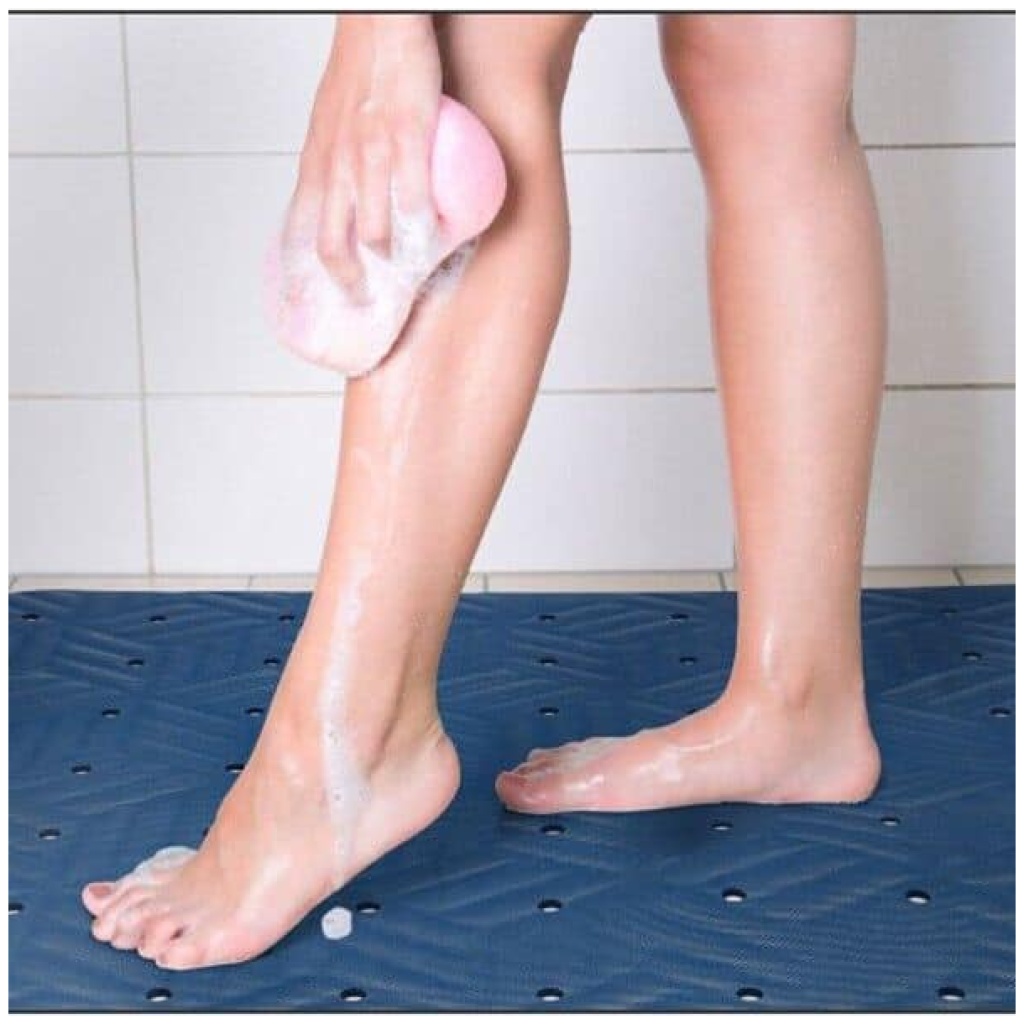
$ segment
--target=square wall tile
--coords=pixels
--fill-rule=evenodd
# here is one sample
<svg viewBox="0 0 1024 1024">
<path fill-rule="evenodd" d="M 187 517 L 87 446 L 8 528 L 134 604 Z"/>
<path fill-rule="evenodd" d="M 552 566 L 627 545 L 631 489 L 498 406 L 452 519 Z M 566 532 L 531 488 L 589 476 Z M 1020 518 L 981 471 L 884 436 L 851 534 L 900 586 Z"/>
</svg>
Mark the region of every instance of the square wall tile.
<svg viewBox="0 0 1024 1024">
<path fill-rule="evenodd" d="M 336 397 L 194 397 L 186 398 L 151 398 L 147 404 L 150 443 L 155 567 L 159 574 L 208 573 L 283 574 L 316 573 L 325 535 L 334 480 L 341 418 L 341 399 Z"/>
<path fill-rule="evenodd" d="M 888 383 L 967 383 L 1010 382 L 1014 381 L 1015 249 L 1013 216 L 1015 190 L 1013 150 L 991 149 L 871 151 L 869 161 L 876 190 L 885 243 L 890 300 L 890 340 L 886 378 Z"/>
<path fill-rule="evenodd" d="M 9 15 L 9 152 L 63 152 L 84 153 L 126 149 L 124 81 L 119 18 L 117 14 L 59 14 Z"/>
<path fill-rule="evenodd" d="M 867 144 L 1007 143 L 1015 139 L 1015 71 L 1014 16 L 1010 13 L 906 13 L 896 14 L 864 13 L 858 16 L 858 50 L 854 111 L 861 138 Z"/>
<path fill-rule="evenodd" d="M 717 569 L 732 564 L 732 529 L 723 430 L 716 396 L 708 394 L 541 395 L 537 401 L 527 431 L 472 568 L 477 572 L 637 572 Z"/>
<path fill-rule="evenodd" d="M 10 331 L 9 386 L 15 394 L 92 394 L 136 392 L 139 386 L 138 354 L 127 161 L 124 157 L 59 158 L 11 158 L 9 186 Z"/>
<path fill-rule="evenodd" d="M 126 19 L 133 139 L 137 151 L 223 152 L 228 151 L 296 151 L 302 146 L 315 91 L 332 42 L 334 18 L 327 14 L 182 14 L 131 14 Z"/>
<path fill-rule="evenodd" d="M 563 144 L 568 149 L 608 149 L 678 148 L 690 146 L 686 131 L 660 66 L 657 18 L 654 14 L 599 13 L 591 17 L 578 42 L 563 109 Z"/>
<path fill-rule="evenodd" d="M 968 390 L 960 391 L 887 392 L 884 401 L 868 519 L 865 564 L 887 566 L 985 564 L 1008 564 L 1014 561 L 1014 392 L 999 390 Z"/>
<path fill-rule="evenodd" d="M 148 387 L 151 392 L 341 391 L 340 375 L 308 364 L 278 344 L 263 312 L 263 264 L 273 236 L 278 231 L 294 185 L 298 161 L 292 157 L 139 157 L 135 162 L 143 329 Z"/>
<path fill-rule="evenodd" d="M 566 160 L 572 235 L 572 263 L 565 305 L 541 386 L 547 389 L 617 389 L 692 386 L 715 386 L 707 290 L 704 193 L 694 158 L 688 154 L 612 154 L 571 155 Z"/>
<path fill-rule="evenodd" d="M 138 399 L 108 399 L 54 400 L 28 399 L 9 402 L 10 447 L 9 504 L 10 570 L 17 574 L 72 573 L 144 573 L 147 569 L 141 409 Z"/>
</svg>

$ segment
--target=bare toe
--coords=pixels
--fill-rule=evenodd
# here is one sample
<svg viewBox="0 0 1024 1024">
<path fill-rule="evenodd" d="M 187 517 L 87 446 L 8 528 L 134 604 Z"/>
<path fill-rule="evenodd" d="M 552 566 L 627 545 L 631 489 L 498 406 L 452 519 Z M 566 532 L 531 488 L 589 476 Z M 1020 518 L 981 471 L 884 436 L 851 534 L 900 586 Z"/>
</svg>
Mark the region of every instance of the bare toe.
<svg viewBox="0 0 1024 1024">
<path fill-rule="evenodd" d="M 94 937 L 98 940 L 108 942 L 112 940 L 117 931 L 122 913 L 142 900 L 148 897 L 148 893 L 135 885 L 130 885 L 122 888 L 104 907 L 93 923 L 91 931 Z"/>
<path fill-rule="evenodd" d="M 148 918 L 136 948 L 140 956 L 149 960 L 156 960 L 170 942 L 184 933 L 184 925 L 176 909 L 159 911 Z"/>
<path fill-rule="evenodd" d="M 205 944 L 196 940 L 187 931 L 184 935 L 168 943 L 155 959 L 157 966 L 169 970 L 189 970 L 204 966 L 207 962 L 205 956 L 206 952 Z"/>
<path fill-rule="evenodd" d="M 113 936 L 110 941 L 112 946 L 119 949 L 132 949 L 136 948 L 148 922 L 157 911 L 159 904 L 152 896 L 145 896 L 137 902 L 124 908 L 119 914 Z"/>
<path fill-rule="evenodd" d="M 88 883 L 81 891 L 81 900 L 90 913 L 95 916 L 101 913 L 112 897 L 116 894 L 118 883 L 114 882 L 105 881 Z"/>
</svg>

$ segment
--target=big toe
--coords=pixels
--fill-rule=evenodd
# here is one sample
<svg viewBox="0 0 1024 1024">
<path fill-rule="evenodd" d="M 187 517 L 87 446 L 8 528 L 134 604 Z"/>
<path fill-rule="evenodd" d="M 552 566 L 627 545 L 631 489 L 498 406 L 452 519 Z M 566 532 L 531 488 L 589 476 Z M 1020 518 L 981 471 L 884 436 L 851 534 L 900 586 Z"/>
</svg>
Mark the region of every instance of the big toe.
<svg viewBox="0 0 1024 1024">
<path fill-rule="evenodd" d="M 81 891 L 81 899 L 84 905 L 94 916 L 100 913 L 116 892 L 116 883 L 104 881 L 88 883 Z"/>
<path fill-rule="evenodd" d="M 557 772 L 542 768 L 529 761 L 508 772 L 503 772 L 496 778 L 495 789 L 500 799 L 509 808 L 526 813 L 546 813 L 563 808 L 563 791 Z"/>
</svg>

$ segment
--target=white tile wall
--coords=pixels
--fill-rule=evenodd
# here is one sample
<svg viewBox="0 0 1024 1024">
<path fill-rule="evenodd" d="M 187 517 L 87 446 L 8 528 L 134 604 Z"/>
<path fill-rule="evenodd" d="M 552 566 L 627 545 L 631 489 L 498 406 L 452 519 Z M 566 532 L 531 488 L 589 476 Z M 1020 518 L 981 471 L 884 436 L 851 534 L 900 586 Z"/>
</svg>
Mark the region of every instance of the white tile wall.
<svg viewBox="0 0 1024 1024">
<path fill-rule="evenodd" d="M 328 517 L 341 419 L 340 398 L 189 397 L 152 399 L 148 402 L 155 557 L 155 571 L 166 574 L 207 572 L 260 574 L 316 571 Z"/>
<path fill-rule="evenodd" d="M 299 360 L 276 344 L 263 316 L 263 258 L 282 217 L 294 183 L 294 159 L 285 157 L 140 157 L 136 159 L 137 208 L 143 332 L 148 388 L 153 393 L 341 391 L 341 377 Z"/>
<path fill-rule="evenodd" d="M 546 389 L 617 389 L 710 386 L 714 384 L 704 253 L 704 199 L 696 163 L 691 153 L 641 153 L 618 155 L 579 154 L 566 157 L 572 237 L 572 266 L 565 306 L 542 383 Z"/>
<path fill-rule="evenodd" d="M 40 573 L 308 574 L 315 571 L 330 495 L 340 410 L 340 380 L 279 352 L 261 318 L 261 257 L 291 191 L 295 162 L 333 24 L 330 15 L 97 15 L 14 16 L 11 20 L 11 323 L 11 572 Z M 660 73 L 654 16 L 599 15 L 584 32 L 563 117 L 575 256 L 569 295 L 528 435 L 474 565 L 475 573 L 638 573 L 728 569 L 732 560 L 725 454 L 714 380 L 704 276 L 702 190 L 684 132 Z M 855 110 L 877 185 L 889 258 L 892 327 L 887 380 L 901 389 L 886 395 L 867 543 L 868 565 L 989 565 L 1013 562 L 1013 84 L 1013 22 L 1008 15 L 862 15 Z M 126 79 L 130 101 L 131 149 L 126 134 Z M 137 245 L 140 281 L 133 280 L 132 241 Z"/>
<path fill-rule="evenodd" d="M 1015 137 L 1014 104 L 1007 99 L 1014 94 L 1015 65 L 1012 41 L 1015 31 L 1013 14 L 862 14 L 858 19 L 858 63 L 854 105 L 857 123 L 864 143 L 883 145 L 1012 143 Z"/>
<path fill-rule="evenodd" d="M 542 395 L 538 400 L 504 492 L 485 533 L 474 567 L 477 572 L 507 572 L 536 567 L 552 572 L 582 571 L 712 569 L 731 563 L 732 530 L 722 426 L 716 397 L 709 394 Z"/>
<path fill-rule="evenodd" d="M 867 565 L 1008 564 L 1014 563 L 1014 394 L 1009 391 L 889 392 L 884 399 L 866 540 L 865 561 Z"/>
<path fill-rule="evenodd" d="M 136 573 L 146 571 L 146 517 L 143 487 L 141 412 L 139 399 L 71 399 L 55 400 L 13 400 L 9 404 L 10 557 L 9 570 L 14 573 Z"/>
<path fill-rule="evenodd" d="M 123 156 L 85 158 L 25 158 L 11 161 L 9 184 L 10 208 L 10 388 L 14 394 L 88 394 L 137 392 L 139 385 L 138 349 L 127 160 Z"/>
<path fill-rule="evenodd" d="M 887 382 L 898 384 L 1012 383 L 1014 379 L 1014 228 L 1014 150 L 969 148 L 961 149 L 875 151 L 869 154 L 885 239 L 889 282 L 891 343 L 888 350 Z"/>
<path fill-rule="evenodd" d="M 115 14 L 89 15 L 17 15 L 8 18 L 9 40 L 9 147 L 11 152 L 65 152 L 84 153 L 124 149 L 126 143 L 125 124 L 125 100 L 119 19 Z"/>
<path fill-rule="evenodd" d="M 628 150 L 689 147 L 688 135 L 677 113 L 673 97 L 661 71 L 656 15 L 601 14 L 592 17 L 584 29 L 577 48 L 563 111 L 563 141 L 568 149 Z"/>
<path fill-rule="evenodd" d="M 301 147 L 316 86 L 331 43 L 334 18 L 329 15 L 252 14 L 248 15 L 141 14 L 127 16 L 133 142 L 138 151 L 209 152 L 279 150 L 295 151 Z"/>
</svg>

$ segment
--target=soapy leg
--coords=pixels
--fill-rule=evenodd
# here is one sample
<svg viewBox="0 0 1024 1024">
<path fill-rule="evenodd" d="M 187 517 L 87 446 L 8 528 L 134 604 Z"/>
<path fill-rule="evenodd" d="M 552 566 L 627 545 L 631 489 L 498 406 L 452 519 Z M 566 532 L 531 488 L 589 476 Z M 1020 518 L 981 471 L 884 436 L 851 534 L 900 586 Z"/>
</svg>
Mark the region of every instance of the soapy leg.
<svg viewBox="0 0 1024 1024">
<path fill-rule="evenodd" d="M 139 953 L 168 969 L 185 969 L 246 960 L 271 946 L 312 908 L 357 872 L 440 816 L 459 786 L 459 762 L 438 716 L 435 680 L 443 642 L 464 578 L 525 426 L 564 294 L 568 256 L 568 229 L 559 133 L 559 107 L 582 17 L 452 15 L 441 28 L 447 91 L 474 107 L 500 142 L 509 172 L 509 198 L 453 288 L 433 293 L 417 307 L 393 353 L 375 372 L 348 383 L 336 490 L 320 572 L 311 603 L 252 757 L 226 797 L 199 852 L 181 851 L 115 882 L 92 883 L 82 893 L 97 938 Z"/>
<path fill-rule="evenodd" d="M 624 810 L 720 802 L 854 802 L 866 799 L 877 785 L 881 762 L 865 706 L 859 609 L 860 573 L 871 466 L 880 404 L 885 342 L 883 272 L 879 228 L 865 160 L 849 115 L 854 26 L 848 17 L 680 15 L 663 19 L 663 60 L 689 128 L 704 177 L 710 206 L 709 256 L 717 369 L 728 445 L 739 566 L 738 641 L 728 685 L 719 700 L 699 713 L 636 735 L 535 752 L 521 767 L 498 778 L 498 795 L 512 809 L 541 813 L 571 809 Z"/>
</svg>

